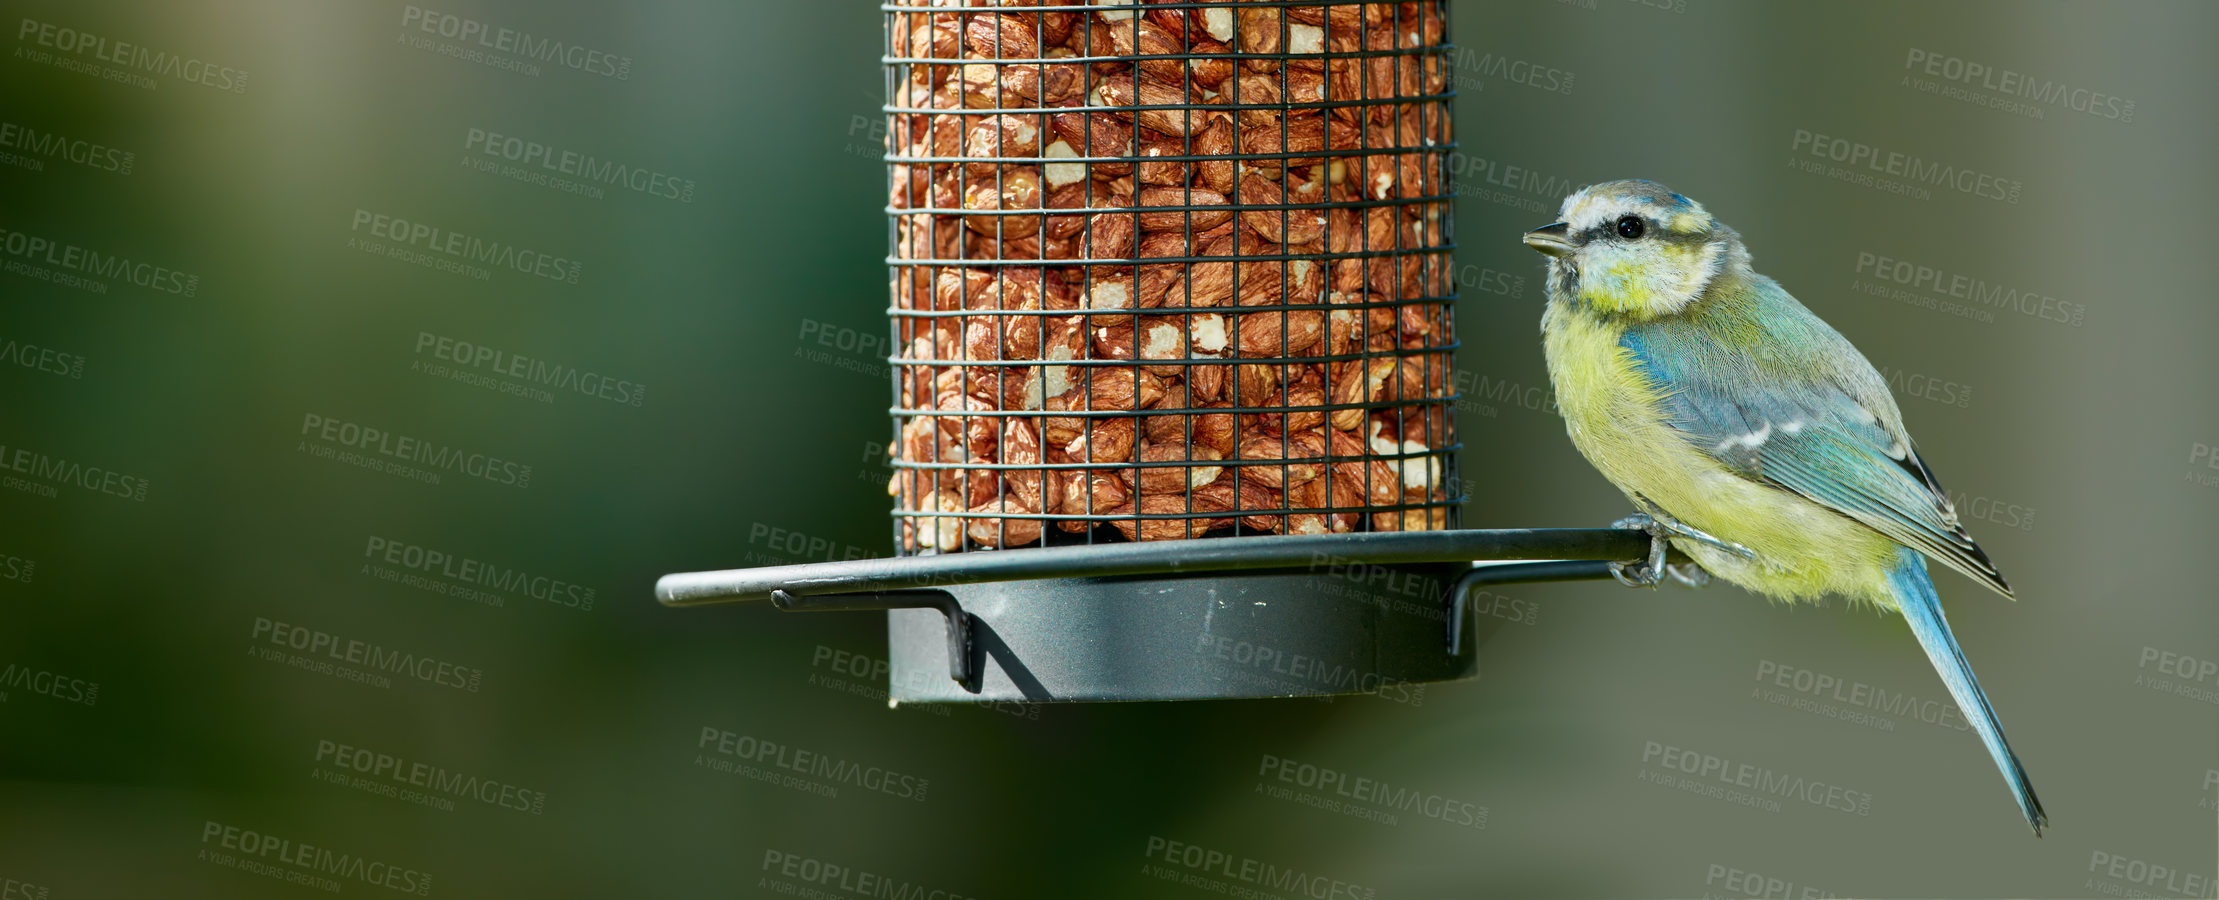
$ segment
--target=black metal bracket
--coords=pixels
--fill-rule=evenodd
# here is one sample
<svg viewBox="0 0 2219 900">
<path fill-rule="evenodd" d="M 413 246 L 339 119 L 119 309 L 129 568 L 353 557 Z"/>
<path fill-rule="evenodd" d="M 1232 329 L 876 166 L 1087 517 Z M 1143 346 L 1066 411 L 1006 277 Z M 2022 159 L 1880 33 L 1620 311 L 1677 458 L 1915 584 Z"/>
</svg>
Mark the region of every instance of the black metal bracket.
<svg viewBox="0 0 2219 900">
<path fill-rule="evenodd" d="M 945 590 L 884 591 L 868 593 L 801 596 L 779 589 L 772 592 L 772 605 L 783 611 L 845 611 L 929 608 L 938 610 L 946 617 L 950 678 L 974 695 L 980 691 L 979 669 L 976 662 L 975 621 L 954 596 Z"/>
<path fill-rule="evenodd" d="M 1462 636 L 1472 596 L 1483 586 L 1519 583 L 1539 583 L 1612 579 L 1608 561 L 1576 560 L 1556 560 L 1476 566 L 1457 581 L 1446 593 L 1446 645 L 1449 656 L 1458 656 L 1462 649 Z"/>
</svg>

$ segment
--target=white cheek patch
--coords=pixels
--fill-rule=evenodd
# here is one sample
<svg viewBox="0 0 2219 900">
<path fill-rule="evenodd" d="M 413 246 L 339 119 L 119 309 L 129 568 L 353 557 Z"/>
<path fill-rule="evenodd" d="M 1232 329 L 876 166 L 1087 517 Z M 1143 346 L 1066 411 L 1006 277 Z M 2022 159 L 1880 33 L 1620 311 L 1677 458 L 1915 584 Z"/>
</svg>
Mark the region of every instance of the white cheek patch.
<svg viewBox="0 0 2219 900">
<path fill-rule="evenodd" d="M 1695 263 L 1686 268 L 1678 283 L 1656 285 L 1657 311 L 1663 314 L 1675 313 L 1689 304 L 1705 290 L 1722 268 L 1727 244 L 1721 240 L 1704 244 L 1701 255 Z M 1659 267 L 1664 271 L 1669 271 L 1669 267 Z"/>
</svg>

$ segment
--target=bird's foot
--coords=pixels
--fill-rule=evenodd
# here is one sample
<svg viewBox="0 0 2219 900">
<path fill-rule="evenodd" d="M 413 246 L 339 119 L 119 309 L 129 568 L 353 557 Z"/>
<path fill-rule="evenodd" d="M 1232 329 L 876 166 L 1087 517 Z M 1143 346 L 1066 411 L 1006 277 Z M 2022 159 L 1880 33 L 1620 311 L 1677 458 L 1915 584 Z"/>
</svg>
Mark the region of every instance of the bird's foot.
<svg viewBox="0 0 2219 900">
<path fill-rule="evenodd" d="M 1651 545 L 1646 558 L 1632 561 L 1612 561 L 1608 565 L 1613 577 L 1622 584 L 1631 587 L 1654 587 L 1659 584 L 1666 571 L 1665 557 L 1669 547 L 1669 532 L 1664 529 L 1656 518 L 1644 513 L 1637 513 L 1613 523 L 1612 528 L 1641 530 L 1651 535 Z"/>
<path fill-rule="evenodd" d="M 1665 561 L 1672 537 L 1686 538 L 1746 559 L 1754 559 L 1755 553 L 1745 546 L 1717 538 L 1662 514 L 1637 513 L 1612 524 L 1614 528 L 1639 529 L 1651 535 L 1650 551 L 1645 559 L 1610 563 L 1610 571 L 1620 583 L 1635 587 L 1654 587 L 1667 575 L 1684 584 L 1698 588 L 1708 583 L 1709 574 L 1694 563 L 1668 566 Z"/>
<path fill-rule="evenodd" d="M 1753 560 L 1756 556 L 1755 552 L 1743 545 L 1721 539 L 1660 513 L 1637 513 L 1614 523 L 1612 527 L 1626 529 L 1639 529 L 1648 532 L 1654 540 L 1661 541 L 1673 537 L 1685 538 L 1734 555 L 1746 560 Z"/>
</svg>

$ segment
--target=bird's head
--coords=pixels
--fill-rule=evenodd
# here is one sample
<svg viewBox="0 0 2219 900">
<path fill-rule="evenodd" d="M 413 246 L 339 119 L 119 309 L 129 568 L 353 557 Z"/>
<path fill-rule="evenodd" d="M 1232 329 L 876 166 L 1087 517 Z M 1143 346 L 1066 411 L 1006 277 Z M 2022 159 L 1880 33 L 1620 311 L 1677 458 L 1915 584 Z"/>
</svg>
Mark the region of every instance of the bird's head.
<svg viewBox="0 0 2219 900">
<path fill-rule="evenodd" d="M 1723 273 L 1748 271 L 1748 256 L 1734 230 L 1716 221 L 1700 204 L 1652 181 L 1626 180 L 1591 185 L 1565 198 L 1558 222 L 1526 233 L 1524 244 L 1550 257 L 1550 295 L 1600 313 L 1644 319 L 1675 315 L 1700 297 Z"/>
</svg>

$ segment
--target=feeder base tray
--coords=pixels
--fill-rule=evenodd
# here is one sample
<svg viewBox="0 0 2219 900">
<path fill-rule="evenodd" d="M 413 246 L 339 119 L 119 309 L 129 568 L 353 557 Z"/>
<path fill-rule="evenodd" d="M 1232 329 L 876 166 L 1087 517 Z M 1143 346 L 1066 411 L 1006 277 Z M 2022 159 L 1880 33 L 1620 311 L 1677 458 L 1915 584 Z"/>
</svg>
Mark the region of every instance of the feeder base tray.
<svg viewBox="0 0 2219 900">
<path fill-rule="evenodd" d="M 1231 579 L 1219 573 L 1009 581 L 946 587 L 970 617 L 975 689 L 951 679 L 947 615 L 933 608 L 889 611 L 890 698 L 895 702 L 1124 701 L 1363 694 L 1408 700 L 1415 684 L 1476 677 L 1476 642 L 1468 632 L 1455 653 L 1447 647 L 1448 594 L 1469 564 L 1360 567 L 1338 575 L 1313 570 L 1251 571 Z"/>
<path fill-rule="evenodd" d="M 1501 620 L 1469 613 L 1480 586 L 1610 579 L 1612 560 L 1638 560 L 1656 550 L 1655 537 L 1640 529 L 1512 529 L 1270 536 L 1056 547 L 669 574 L 657 581 L 656 596 L 668 606 L 691 606 L 768 599 L 782 611 L 888 611 L 892 702 L 1115 701 L 1368 694 L 1404 699 L 1415 684 L 1476 677 L 1476 643 Z"/>
</svg>

